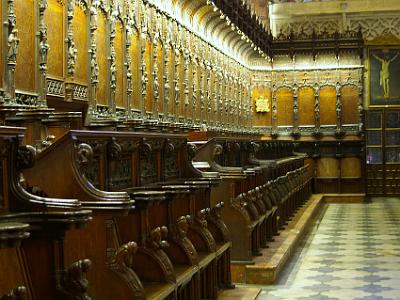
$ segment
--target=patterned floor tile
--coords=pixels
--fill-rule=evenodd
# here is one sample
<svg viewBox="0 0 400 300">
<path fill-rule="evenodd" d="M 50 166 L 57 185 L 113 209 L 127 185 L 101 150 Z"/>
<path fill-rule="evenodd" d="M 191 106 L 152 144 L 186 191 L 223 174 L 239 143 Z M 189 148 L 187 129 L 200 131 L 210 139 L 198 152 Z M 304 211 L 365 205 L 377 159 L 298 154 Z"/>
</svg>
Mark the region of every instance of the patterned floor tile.
<svg viewBox="0 0 400 300">
<path fill-rule="evenodd" d="M 384 280 L 388 280 L 391 278 L 387 277 L 383 277 L 378 275 L 371 275 L 373 274 L 365 276 L 356 278 L 354 279 L 360 280 L 365 282 L 374 283 L 379 282 Z"/>
<path fill-rule="evenodd" d="M 361 291 L 352 289 L 337 289 L 335 290 L 322 293 L 322 295 L 330 297 L 336 297 L 337 299 L 344 300 L 352 300 L 356 298 L 360 298 L 370 296 L 372 294 Z"/>
<path fill-rule="evenodd" d="M 303 288 L 292 287 L 292 288 L 285 289 L 281 289 L 269 292 L 269 294 L 283 298 L 294 299 L 304 298 L 305 297 L 309 299 L 314 299 L 310 297 L 313 297 L 318 296 L 318 292 Z M 268 299 L 270 298 L 265 298 Z"/>
<path fill-rule="evenodd" d="M 264 291 L 259 295 L 258 299 L 279 300 L 298 300 L 302 299 L 317 300 L 329 300 L 334 299 L 345 300 L 349 299 L 362 300 L 379 300 L 400 299 L 400 198 L 375 198 L 370 203 L 360 204 L 326 204 L 322 216 L 315 221 L 315 225 L 301 243 L 302 247 L 294 255 L 295 259 L 288 264 L 289 269 L 285 270 L 284 274 L 276 286 L 266 287 Z"/>
<path fill-rule="evenodd" d="M 393 289 L 394 288 L 389 287 L 385 287 L 377 284 L 372 284 L 374 283 L 370 284 L 369 284 L 362 287 L 358 287 L 355 289 L 361 290 L 365 292 L 372 293 L 380 293 L 384 291 L 389 291 Z"/>
<path fill-rule="evenodd" d="M 356 298 L 353 300 L 393 300 L 393 298 L 386 298 L 381 296 L 375 295 L 370 295 L 372 296 L 368 296 L 360 298 Z"/>
<path fill-rule="evenodd" d="M 379 292 L 379 296 L 391 299 L 394 299 L 399 300 L 400 298 L 400 290 L 398 289 L 394 289 L 389 291 L 384 291 L 380 293 Z"/>
</svg>

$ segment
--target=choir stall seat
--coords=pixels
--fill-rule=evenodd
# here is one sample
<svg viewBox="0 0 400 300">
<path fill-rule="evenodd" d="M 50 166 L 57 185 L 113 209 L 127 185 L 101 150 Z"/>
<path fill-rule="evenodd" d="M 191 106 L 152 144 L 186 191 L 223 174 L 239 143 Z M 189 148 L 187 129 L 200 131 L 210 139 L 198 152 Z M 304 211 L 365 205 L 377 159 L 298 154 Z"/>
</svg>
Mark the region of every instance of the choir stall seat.
<svg viewBox="0 0 400 300">
<path fill-rule="evenodd" d="M 20 146 L 25 132 L 25 128 L 0 127 L 1 169 L 0 232 L 0 296 L 4 299 L 64 299 L 87 297 L 88 282 L 85 277 L 85 273 L 91 268 L 91 262 L 87 258 L 69 263 L 65 261 L 64 257 L 67 253 L 63 240 L 65 234 L 72 230 L 83 227 L 91 218 L 91 212 L 87 210 L 82 210 L 79 201 L 75 199 L 66 199 L 48 198 L 37 189 L 27 188 L 21 178 L 21 170 L 33 166 L 35 158 L 35 150 L 29 146 Z M 36 196 L 27 190 L 38 191 Z"/>
<path fill-rule="evenodd" d="M 298 174 L 299 170 L 304 164 L 305 154 L 294 154 L 292 146 L 288 143 L 275 142 L 253 141 L 244 139 L 220 138 L 215 138 L 205 142 L 193 142 L 199 148 L 193 164 L 205 173 L 212 170 L 219 173 L 224 182 L 214 191 L 212 199 L 223 199 L 227 204 L 223 211 L 223 218 L 230 231 L 236 233 L 232 237 L 233 246 L 232 255 L 234 261 L 251 263 L 253 256 L 260 255 L 261 248 L 266 247 L 268 241 L 273 239 L 273 235 L 277 235 L 293 214 L 300 204 L 299 196 L 300 190 L 294 181 L 294 174 Z M 262 153 L 266 149 L 275 149 L 273 155 Z"/>
<path fill-rule="evenodd" d="M 133 297 L 153 299 L 171 298 L 186 299 L 215 299 L 219 288 L 230 286 L 230 276 L 217 277 L 222 274 L 229 274 L 230 243 L 220 229 L 225 227 L 218 212 L 220 203 L 211 204 L 210 199 L 210 188 L 218 180 L 210 178 L 191 179 L 188 173 L 193 169 L 187 160 L 186 140 L 181 136 L 146 134 L 127 132 L 104 132 L 72 131 L 43 152 L 38 162 L 41 167 L 25 175 L 34 183 L 46 183 L 46 190 L 51 194 L 75 195 L 77 192 L 83 200 L 83 205 L 94 210 L 94 224 L 85 232 L 80 232 L 66 238 L 70 246 L 75 245 L 76 252 L 83 252 L 90 257 L 96 257 L 99 265 L 91 281 L 92 290 L 98 299 L 106 299 L 117 292 L 122 297 Z M 56 174 L 62 171 L 67 180 L 63 182 L 63 187 L 55 187 L 57 180 L 46 176 L 50 171 Z M 212 220 L 213 234 L 208 229 L 207 220 Z M 99 292 L 102 285 L 107 291 Z M 56 165 L 55 160 L 63 163 Z M 212 234 L 216 235 L 217 243 Z"/>
</svg>

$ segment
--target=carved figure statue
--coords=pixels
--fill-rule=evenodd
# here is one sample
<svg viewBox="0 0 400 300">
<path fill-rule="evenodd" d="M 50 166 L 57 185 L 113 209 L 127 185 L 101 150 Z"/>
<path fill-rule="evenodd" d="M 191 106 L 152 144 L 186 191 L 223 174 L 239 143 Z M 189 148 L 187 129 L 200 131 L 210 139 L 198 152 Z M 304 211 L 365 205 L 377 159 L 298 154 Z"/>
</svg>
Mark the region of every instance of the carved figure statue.
<svg viewBox="0 0 400 300">
<path fill-rule="evenodd" d="M 399 57 L 400 52 L 398 52 L 390 59 L 382 58 L 374 54 L 373 53 L 373 57 L 381 63 L 380 78 L 380 85 L 383 89 L 384 94 L 384 98 L 389 98 L 390 94 L 390 70 L 389 72 L 390 63 L 397 59 L 398 55 Z"/>
<path fill-rule="evenodd" d="M 96 55 L 94 54 L 92 54 L 91 59 L 91 77 L 92 81 L 97 81 L 99 72 L 99 68 L 97 63 L 96 60 Z"/>
<path fill-rule="evenodd" d="M 115 9 L 111 12 L 110 19 L 110 32 L 111 36 L 115 36 L 116 32 L 116 23 L 118 18 L 118 14 L 119 14 L 117 9 Z"/>
<path fill-rule="evenodd" d="M 177 221 L 177 225 L 179 234 L 181 238 L 182 238 L 186 237 L 189 226 L 188 221 L 186 216 L 181 216 Z"/>
<path fill-rule="evenodd" d="M 97 28 L 97 5 L 98 5 L 97 1 L 95 1 L 92 4 L 91 8 L 90 6 L 90 28 L 93 30 Z"/>
<path fill-rule="evenodd" d="M 126 73 L 127 81 L 127 89 L 128 91 L 132 91 L 133 90 L 132 85 L 132 72 L 130 67 L 128 67 L 127 70 L 127 75 Z"/>
<path fill-rule="evenodd" d="M 8 38 L 8 44 L 9 50 L 8 48 L 8 53 L 7 57 L 8 61 L 12 62 L 16 62 L 18 52 L 19 40 L 18 35 L 18 31 L 17 29 L 13 29 L 9 35 Z"/>
<path fill-rule="evenodd" d="M 47 56 L 49 49 L 49 45 L 47 42 L 47 33 L 45 28 L 42 28 L 40 35 L 41 39 L 40 44 L 40 49 L 41 61 L 42 63 L 46 63 L 47 61 Z"/>
<path fill-rule="evenodd" d="M 68 73 L 72 75 L 74 74 L 75 70 L 75 65 L 77 57 L 77 49 L 75 48 L 75 44 L 73 40 L 71 38 L 67 38 L 69 39 L 68 44 L 68 56 L 67 65 Z"/>
<path fill-rule="evenodd" d="M 117 84 L 116 71 L 116 65 L 115 63 L 111 63 L 110 69 L 111 81 L 110 79 L 111 83 L 111 88 L 114 89 L 115 89 Z"/>
</svg>

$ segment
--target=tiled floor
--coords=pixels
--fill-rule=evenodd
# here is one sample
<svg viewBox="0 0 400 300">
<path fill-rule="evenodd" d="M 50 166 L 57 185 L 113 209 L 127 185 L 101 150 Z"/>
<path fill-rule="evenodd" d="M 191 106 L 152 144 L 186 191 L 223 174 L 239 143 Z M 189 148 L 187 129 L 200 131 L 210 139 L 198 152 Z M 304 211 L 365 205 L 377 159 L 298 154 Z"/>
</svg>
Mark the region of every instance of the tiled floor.
<svg viewBox="0 0 400 300">
<path fill-rule="evenodd" d="M 351 299 L 375 300 L 400 299 L 400 199 L 387 199 L 376 198 L 369 204 L 327 204 L 308 235 L 304 239 L 293 259 L 288 265 L 277 285 L 264 287 L 257 300 L 298 299 L 338 299 L 342 300 Z"/>
</svg>

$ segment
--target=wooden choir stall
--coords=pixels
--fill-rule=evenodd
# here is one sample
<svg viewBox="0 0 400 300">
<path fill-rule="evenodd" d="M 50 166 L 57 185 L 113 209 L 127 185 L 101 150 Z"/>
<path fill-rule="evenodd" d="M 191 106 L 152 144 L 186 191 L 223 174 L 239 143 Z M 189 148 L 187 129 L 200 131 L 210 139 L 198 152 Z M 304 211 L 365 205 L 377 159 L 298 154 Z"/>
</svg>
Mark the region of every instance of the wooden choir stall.
<svg viewBox="0 0 400 300">
<path fill-rule="evenodd" d="M 281 69 L 272 74 L 270 65 L 253 68 L 252 63 L 271 64 L 274 53 L 294 60 L 292 40 L 275 39 L 242 0 L 178 0 L 2 0 L 0 4 L 0 54 L 0 299 L 54 300 L 58 299 L 89 300 L 133 299 L 204 300 L 218 299 L 222 293 L 235 291 L 232 263 L 251 265 L 286 227 L 290 221 L 315 192 L 363 192 L 363 160 L 362 112 L 357 105 L 362 93 L 354 85 L 343 106 L 352 108 L 358 115 L 347 122 L 342 115 L 341 88 L 354 82 L 358 69 L 337 68 L 337 83 L 316 83 L 309 87 L 307 81 L 293 75 L 291 84 Z M 321 45 L 318 34 L 303 43 L 305 52 L 332 51 L 351 53 L 361 50 L 360 36 L 352 32 L 324 38 Z M 307 101 L 310 124 L 302 124 L 303 95 Z M 329 112 L 320 111 L 320 97 L 329 107 Z M 309 88 L 305 94 L 298 85 L 301 81 Z M 260 112 L 256 106 L 258 99 L 265 105 Z"/>
</svg>

